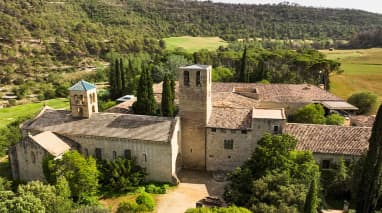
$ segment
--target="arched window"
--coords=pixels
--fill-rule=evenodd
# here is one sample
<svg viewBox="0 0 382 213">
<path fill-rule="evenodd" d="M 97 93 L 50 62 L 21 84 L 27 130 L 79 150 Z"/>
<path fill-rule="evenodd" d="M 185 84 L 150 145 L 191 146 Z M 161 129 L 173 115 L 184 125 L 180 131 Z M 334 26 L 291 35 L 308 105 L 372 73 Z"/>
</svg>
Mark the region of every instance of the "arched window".
<svg viewBox="0 0 382 213">
<path fill-rule="evenodd" d="M 190 80 L 189 71 L 184 71 L 184 86 L 189 86 L 190 84 Z"/>
<path fill-rule="evenodd" d="M 96 102 L 96 94 L 94 92 L 92 98 L 93 98 L 93 102 Z"/>
<path fill-rule="evenodd" d="M 142 153 L 143 157 L 143 161 L 146 162 L 147 162 L 147 153 L 143 152 L 145 153 Z"/>
<path fill-rule="evenodd" d="M 88 157 L 89 155 L 88 149 L 86 148 L 85 147 L 84 152 L 85 157 Z"/>
<path fill-rule="evenodd" d="M 32 150 L 31 155 L 31 160 L 34 165 L 36 162 L 36 157 L 34 152 Z"/>
<path fill-rule="evenodd" d="M 200 88 L 201 84 L 201 72 L 199 71 L 197 71 L 196 76 L 196 86 L 199 86 Z"/>
<path fill-rule="evenodd" d="M 95 106 L 92 106 L 92 112 L 95 112 Z"/>
<path fill-rule="evenodd" d="M 117 155 L 116 151 L 113 151 L 113 160 L 116 160 L 117 159 Z"/>
<path fill-rule="evenodd" d="M 89 96 L 90 104 L 93 102 L 93 98 L 91 97 L 94 95 L 90 94 Z"/>
</svg>

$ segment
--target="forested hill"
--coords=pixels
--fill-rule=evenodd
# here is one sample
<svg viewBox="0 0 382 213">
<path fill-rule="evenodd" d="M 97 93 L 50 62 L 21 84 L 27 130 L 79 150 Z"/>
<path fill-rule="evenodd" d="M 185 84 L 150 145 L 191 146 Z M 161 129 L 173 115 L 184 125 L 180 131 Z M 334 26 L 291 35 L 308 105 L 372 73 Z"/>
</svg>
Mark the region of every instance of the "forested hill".
<svg viewBox="0 0 382 213">
<path fill-rule="evenodd" d="M 328 38 L 337 39 L 349 39 L 354 33 L 364 31 L 373 31 L 382 26 L 382 14 L 378 14 L 355 10 L 322 9 L 302 7 L 293 5 L 246 5 L 218 4 L 210 2 L 170 0 L 20 0 L 0 0 L 0 84 L 7 84 L 16 78 L 29 77 L 54 70 L 70 69 L 75 70 L 79 66 L 84 67 L 103 57 L 109 52 L 132 53 L 144 52 L 149 53 L 158 53 L 163 47 L 158 42 L 160 38 L 183 35 L 204 36 L 219 36 L 227 40 L 235 40 L 239 38 L 253 37 L 283 39 L 299 38 L 321 40 Z"/>
<path fill-rule="evenodd" d="M 322 38 L 349 39 L 351 35 L 357 32 L 376 29 L 382 25 L 382 15 L 358 10 L 313 8 L 287 4 L 271 5 L 241 5 L 194 1 L 168 0 L 65 0 L 57 1 L 35 0 L 16 0 L 10 1 L 0 0 L 0 37 L 15 39 L 27 36 L 32 36 L 38 38 L 53 38 L 57 36 L 67 37 L 74 33 L 81 37 L 86 32 L 87 37 L 102 38 L 106 39 L 121 34 L 128 37 L 140 35 L 150 36 L 155 38 L 178 35 L 213 36 L 218 36 L 228 39 L 250 37 L 285 38 Z"/>
</svg>

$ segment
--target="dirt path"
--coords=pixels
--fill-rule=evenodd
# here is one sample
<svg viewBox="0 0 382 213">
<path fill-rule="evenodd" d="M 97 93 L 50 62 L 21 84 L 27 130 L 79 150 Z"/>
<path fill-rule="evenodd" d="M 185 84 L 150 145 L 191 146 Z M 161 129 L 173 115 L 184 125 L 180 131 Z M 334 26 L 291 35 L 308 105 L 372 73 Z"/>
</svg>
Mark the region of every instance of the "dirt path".
<svg viewBox="0 0 382 213">
<path fill-rule="evenodd" d="M 218 182 L 213 179 L 210 174 L 194 171 L 182 171 L 179 175 L 181 182 L 175 189 L 166 194 L 157 197 L 157 213 L 183 213 L 189 208 L 195 208 L 196 202 L 205 197 L 209 195 L 221 197 L 226 183 L 222 182 Z"/>
</svg>

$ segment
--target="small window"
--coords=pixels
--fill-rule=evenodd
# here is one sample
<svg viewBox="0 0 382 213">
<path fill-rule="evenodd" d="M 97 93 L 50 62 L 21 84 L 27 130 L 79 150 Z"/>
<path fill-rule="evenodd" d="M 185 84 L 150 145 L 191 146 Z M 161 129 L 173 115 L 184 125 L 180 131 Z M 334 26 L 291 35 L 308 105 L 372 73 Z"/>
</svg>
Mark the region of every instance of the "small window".
<svg viewBox="0 0 382 213">
<path fill-rule="evenodd" d="M 36 162 L 36 157 L 34 152 L 32 150 L 31 155 L 31 160 L 34 165 Z"/>
<path fill-rule="evenodd" d="M 84 152 L 85 157 L 88 157 L 89 155 L 88 149 L 86 148 L 85 147 Z"/>
<path fill-rule="evenodd" d="M 233 140 L 232 139 L 230 140 L 224 140 L 224 149 L 231 149 L 232 151 L 233 147 Z"/>
<path fill-rule="evenodd" d="M 125 159 L 130 160 L 132 159 L 131 152 L 131 151 L 132 150 L 128 149 L 124 151 L 124 155 Z"/>
<path fill-rule="evenodd" d="M 209 158 L 213 158 L 215 156 L 213 155 L 209 155 Z"/>
<path fill-rule="evenodd" d="M 190 84 L 190 80 L 189 71 L 184 71 L 184 86 L 189 86 Z"/>
<path fill-rule="evenodd" d="M 231 133 L 234 134 L 236 133 L 236 130 L 231 130 Z"/>
<path fill-rule="evenodd" d="M 216 132 L 216 128 L 212 128 L 211 131 L 212 132 Z"/>
<path fill-rule="evenodd" d="M 241 130 L 241 134 L 247 134 L 247 130 Z"/>
<path fill-rule="evenodd" d="M 92 106 L 92 112 L 95 112 L 95 106 Z"/>
<path fill-rule="evenodd" d="M 99 160 L 102 160 L 102 150 L 100 148 L 96 148 L 95 151 L 95 158 Z"/>
<path fill-rule="evenodd" d="M 201 85 L 201 72 L 199 71 L 197 71 L 196 76 L 196 86 L 200 87 Z"/>
<path fill-rule="evenodd" d="M 273 129 L 273 132 L 276 134 L 280 133 L 279 132 L 279 126 L 275 125 Z"/>
<path fill-rule="evenodd" d="M 113 151 L 113 160 L 116 160 L 117 159 L 117 155 L 116 151 Z"/>
<path fill-rule="evenodd" d="M 228 159 L 231 159 L 231 156 L 229 154 Z"/>
<path fill-rule="evenodd" d="M 331 161 L 329 160 L 322 160 L 321 164 L 321 168 L 324 169 L 329 169 L 330 167 L 330 165 Z"/>
<path fill-rule="evenodd" d="M 147 162 L 147 153 L 143 153 L 143 161 L 146 162 Z"/>
</svg>

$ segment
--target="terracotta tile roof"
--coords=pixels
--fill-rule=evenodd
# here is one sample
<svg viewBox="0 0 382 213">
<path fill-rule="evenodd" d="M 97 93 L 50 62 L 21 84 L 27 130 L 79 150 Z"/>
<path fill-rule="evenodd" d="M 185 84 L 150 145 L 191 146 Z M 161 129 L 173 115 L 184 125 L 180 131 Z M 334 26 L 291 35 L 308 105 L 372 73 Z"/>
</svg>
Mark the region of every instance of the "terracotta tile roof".
<svg viewBox="0 0 382 213">
<path fill-rule="evenodd" d="M 56 157 L 60 155 L 69 150 L 70 150 L 70 146 L 53 133 L 49 131 L 48 131 L 40 133 L 34 136 L 29 136 L 29 137 L 43 148 L 52 155 Z"/>
<path fill-rule="evenodd" d="M 35 119 L 23 124 L 22 128 L 41 131 L 50 131 L 58 134 L 67 135 L 97 136 L 101 137 L 124 138 L 149 141 L 168 142 L 170 137 L 172 134 L 176 120 L 175 118 L 127 114 L 109 113 L 95 113 L 88 119 L 83 119 L 73 118 L 70 111 L 60 110 L 44 109 Z"/>
<path fill-rule="evenodd" d="M 233 93 L 223 92 L 219 92 L 221 93 L 213 93 L 212 96 L 212 102 L 213 106 L 220 107 L 227 107 L 246 108 L 251 108 L 258 106 L 259 102 L 258 100 L 250 98 L 244 97 L 244 96 Z"/>
<path fill-rule="evenodd" d="M 358 115 L 359 116 L 354 116 L 350 117 L 350 121 L 352 126 L 367 127 L 372 127 L 375 121 L 376 116 L 372 116 Z"/>
<path fill-rule="evenodd" d="M 358 156 L 364 153 L 364 151 L 368 149 L 369 142 L 368 141 L 371 135 L 371 128 L 363 127 L 349 127 L 329 125 L 300 124 L 299 124 L 289 123 L 282 128 L 283 133 L 291 135 L 297 138 L 298 142 L 297 146 L 297 150 L 308 150 L 314 153 L 336 154 L 349 155 L 354 155 Z"/>
<path fill-rule="evenodd" d="M 212 93 L 228 92 L 232 92 L 236 88 L 246 88 L 255 90 L 259 97 L 259 101 L 270 102 L 287 102 L 306 103 L 310 103 L 315 101 L 324 100 L 336 100 L 340 101 L 342 99 L 316 86 L 307 84 L 269 84 L 247 83 L 229 83 L 214 82 L 212 85 Z"/>
<path fill-rule="evenodd" d="M 208 123 L 208 127 L 220 128 L 231 129 L 247 129 L 251 128 L 252 113 L 252 109 L 242 108 L 219 107 L 213 107 L 211 116 Z"/>
</svg>

